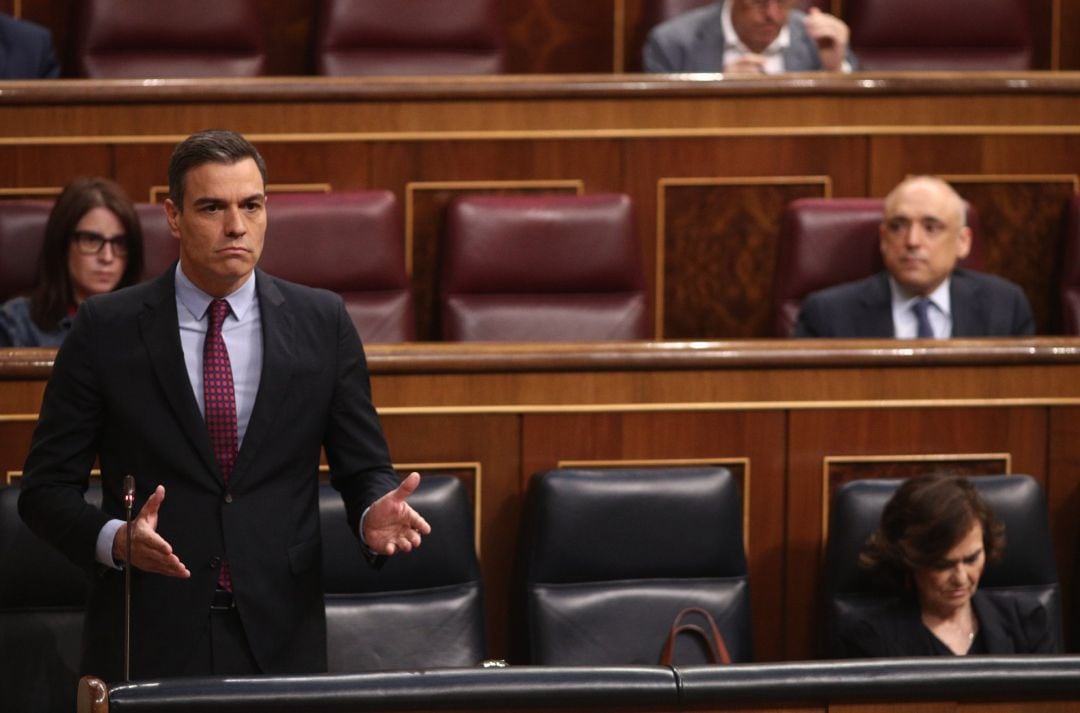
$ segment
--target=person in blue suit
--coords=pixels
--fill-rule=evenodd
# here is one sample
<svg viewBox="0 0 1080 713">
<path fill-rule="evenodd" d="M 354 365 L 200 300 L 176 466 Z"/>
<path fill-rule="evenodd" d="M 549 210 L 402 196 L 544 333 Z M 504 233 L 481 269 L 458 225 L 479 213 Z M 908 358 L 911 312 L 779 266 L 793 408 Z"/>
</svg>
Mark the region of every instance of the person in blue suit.
<svg viewBox="0 0 1080 713">
<path fill-rule="evenodd" d="M 51 35 L 48 29 L 35 23 L 19 19 L 0 13 L 0 79 L 45 79 L 58 77 L 60 70 L 54 52 Z"/>
</svg>

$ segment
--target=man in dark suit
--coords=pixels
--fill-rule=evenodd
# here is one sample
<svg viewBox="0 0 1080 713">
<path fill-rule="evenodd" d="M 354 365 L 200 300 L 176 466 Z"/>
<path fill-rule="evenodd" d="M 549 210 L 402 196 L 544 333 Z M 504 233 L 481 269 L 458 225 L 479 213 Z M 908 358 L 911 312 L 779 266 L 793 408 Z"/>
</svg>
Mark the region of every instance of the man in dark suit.
<svg viewBox="0 0 1080 713">
<path fill-rule="evenodd" d="M 796 0 L 719 0 L 706 6 L 679 15 L 655 27 L 649 34 L 643 52 L 643 65 L 646 72 L 678 73 L 717 72 L 740 74 L 774 74 L 803 71 L 851 71 L 855 66 L 855 59 L 848 49 L 849 28 L 838 18 L 812 7 L 807 14 L 794 8 Z"/>
<path fill-rule="evenodd" d="M 4 14 L 0 13 L 0 79 L 32 79 L 55 78 L 59 76 L 59 66 L 55 57 L 50 33 L 48 29 L 32 22 L 16 19 Z"/>
<path fill-rule="evenodd" d="M 278 280 L 256 269 L 267 223 L 266 172 L 262 157 L 243 137 L 228 131 L 206 131 L 179 143 L 170 162 L 167 219 L 180 245 L 180 261 L 156 279 L 83 303 L 55 362 L 25 468 L 19 513 L 33 530 L 94 574 L 84 635 L 84 672 L 118 681 L 121 673 L 123 560 L 133 566 L 131 677 L 143 679 L 182 675 L 319 672 L 327 669 L 317 488 L 321 446 L 325 448 L 333 486 L 343 494 L 349 520 L 372 560 L 417 546 L 431 527 L 405 502 L 420 480 L 416 473 L 398 483 L 372 402 L 363 347 L 338 295 Z M 103 508 L 90 507 L 83 498 L 95 458 L 100 462 Z M 134 475 L 137 518 L 125 528 L 123 479 Z"/>
<path fill-rule="evenodd" d="M 814 292 L 803 301 L 793 334 L 799 337 L 874 337 L 929 338 L 1029 335 L 1034 333 L 1034 319 L 1025 295 L 1018 286 L 1001 278 L 955 267 L 958 261 L 967 256 L 971 248 L 971 230 L 966 224 L 966 204 L 948 183 L 933 176 L 917 176 L 901 182 L 885 199 L 885 216 L 879 230 L 879 244 L 886 270 L 868 278 Z"/>
</svg>

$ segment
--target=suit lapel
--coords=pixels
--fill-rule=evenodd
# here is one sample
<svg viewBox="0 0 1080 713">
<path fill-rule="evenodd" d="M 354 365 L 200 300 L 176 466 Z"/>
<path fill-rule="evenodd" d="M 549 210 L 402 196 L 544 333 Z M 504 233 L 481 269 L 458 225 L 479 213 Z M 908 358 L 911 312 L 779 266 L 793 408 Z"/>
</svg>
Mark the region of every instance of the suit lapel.
<svg viewBox="0 0 1080 713">
<path fill-rule="evenodd" d="M 859 337 L 870 338 L 889 338 L 894 336 L 895 332 L 892 317 L 892 305 L 887 273 L 883 272 L 876 275 L 868 281 L 867 286 L 860 297 L 860 309 L 855 318 L 855 329 Z"/>
<path fill-rule="evenodd" d="M 969 337 L 985 335 L 988 331 L 983 314 L 980 310 L 980 301 L 978 297 L 979 288 L 975 281 L 971 280 L 960 270 L 955 270 L 951 276 L 950 285 L 950 297 L 953 326 L 952 331 L 952 337 Z"/>
<path fill-rule="evenodd" d="M 170 269 L 158 279 L 151 297 L 146 302 L 138 317 L 140 331 L 152 368 L 165 395 L 167 403 L 180 425 L 180 430 L 189 441 L 210 472 L 216 474 L 220 481 L 221 475 L 212 448 L 204 420 L 201 414 L 189 379 L 180 341 L 174 279 L 176 270 Z"/>
<path fill-rule="evenodd" d="M 256 270 L 256 283 L 262 328 L 263 354 L 262 370 L 252 414 L 239 451 L 231 481 L 234 483 L 241 479 L 254 460 L 277 418 L 281 418 L 281 406 L 292 382 L 291 373 L 295 364 L 293 343 L 294 327 L 293 323 L 294 315 L 277 286 L 265 273 Z"/>
</svg>

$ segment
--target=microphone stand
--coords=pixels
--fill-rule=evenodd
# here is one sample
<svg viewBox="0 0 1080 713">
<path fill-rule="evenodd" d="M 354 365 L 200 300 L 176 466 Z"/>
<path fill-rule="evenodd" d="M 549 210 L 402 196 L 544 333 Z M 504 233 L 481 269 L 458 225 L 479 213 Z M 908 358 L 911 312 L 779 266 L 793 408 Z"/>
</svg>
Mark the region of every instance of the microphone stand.
<svg viewBox="0 0 1080 713">
<path fill-rule="evenodd" d="M 132 541 L 130 529 L 135 492 L 135 484 L 133 476 L 127 474 L 124 479 L 124 500 L 126 515 L 126 546 L 124 584 L 124 641 L 123 658 L 124 682 L 130 682 L 131 611 L 131 575 L 132 565 L 131 561 Z"/>
</svg>

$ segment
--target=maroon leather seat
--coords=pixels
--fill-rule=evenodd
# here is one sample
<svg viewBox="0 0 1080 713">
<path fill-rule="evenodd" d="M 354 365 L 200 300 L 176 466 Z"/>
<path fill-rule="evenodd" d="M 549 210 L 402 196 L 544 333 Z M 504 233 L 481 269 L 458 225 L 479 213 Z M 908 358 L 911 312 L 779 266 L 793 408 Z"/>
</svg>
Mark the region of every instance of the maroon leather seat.
<svg viewBox="0 0 1080 713">
<path fill-rule="evenodd" d="M 1062 270 L 1061 296 L 1062 304 L 1062 320 L 1065 333 L 1075 335 L 1080 333 L 1080 196 L 1074 196 L 1069 205 L 1064 240 L 1065 255 Z"/>
<path fill-rule="evenodd" d="M 775 336 L 791 337 L 803 298 L 812 292 L 835 285 L 868 277 L 884 269 L 879 247 L 879 227 L 883 217 L 883 203 L 881 199 L 861 198 L 827 199 L 808 198 L 794 200 L 788 205 L 783 216 L 777 248 L 777 266 L 774 279 L 772 304 Z M 973 239 L 972 252 L 960 264 L 977 269 L 983 264 L 977 241 Z M 967 221 L 977 235 L 977 216 L 969 204 Z"/>
<path fill-rule="evenodd" d="M 44 237 L 44 231 L 52 205 L 52 201 L 38 200 L 18 200 L 14 201 L 0 201 L 0 302 L 29 292 L 36 282 L 38 261 Z"/>
<path fill-rule="evenodd" d="M 265 74 L 266 56 L 262 43 L 259 3 L 255 0 L 185 0 L 181 3 L 165 0 L 81 0 L 76 29 L 76 52 L 79 75 L 90 78 L 222 77 L 250 77 Z"/>
<path fill-rule="evenodd" d="M 143 231 L 144 245 L 144 264 L 142 280 L 151 279 L 161 274 L 179 258 L 179 241 L 171 234 L 163 205 L 154 203 L 137 203 L 135 207 Z"/>
<path fill-rule="evenodd" d="M 650 321 L 630 198 L 620 193 L 585 196 L 464 196 L 453 201 L 448 210 L 441 288 L 442 337 L 452 341 L 553 341 L 642 339 L 650 337 Z"/>
<path fill-rule="evenodd" d="M 851 30 L 851 46 L 858 58 L 861 70 L 1027 70 L 1032 68 L 1033 52 L 1028 0 L 847 0 L 844 4 L 844 15 Z"/>
<path fill-rule="evenodd" d="M 389 191 L 370 190 L 329 193 L 284 193 L 271 195 L 267 201 L 268 225 L 260 267 L 272 275 L 298 283 L 330 290 L 342 295 L 349 313 L 364 343 L 408 341 L 414 339 L 415 327 L 413 296 L 405 267 L 404 240 L 396 197 Z"/>
<path fill-rule="evenodd" d="M 315 46 L 316 73 L 331 76 L 446 74 L 485 74 L 505 71 L 505 54 L 499 15 L 499 4 L 494 0 L 458 0 L 450 6 L 439 0 L 321 0 Z"/>
</svg>

